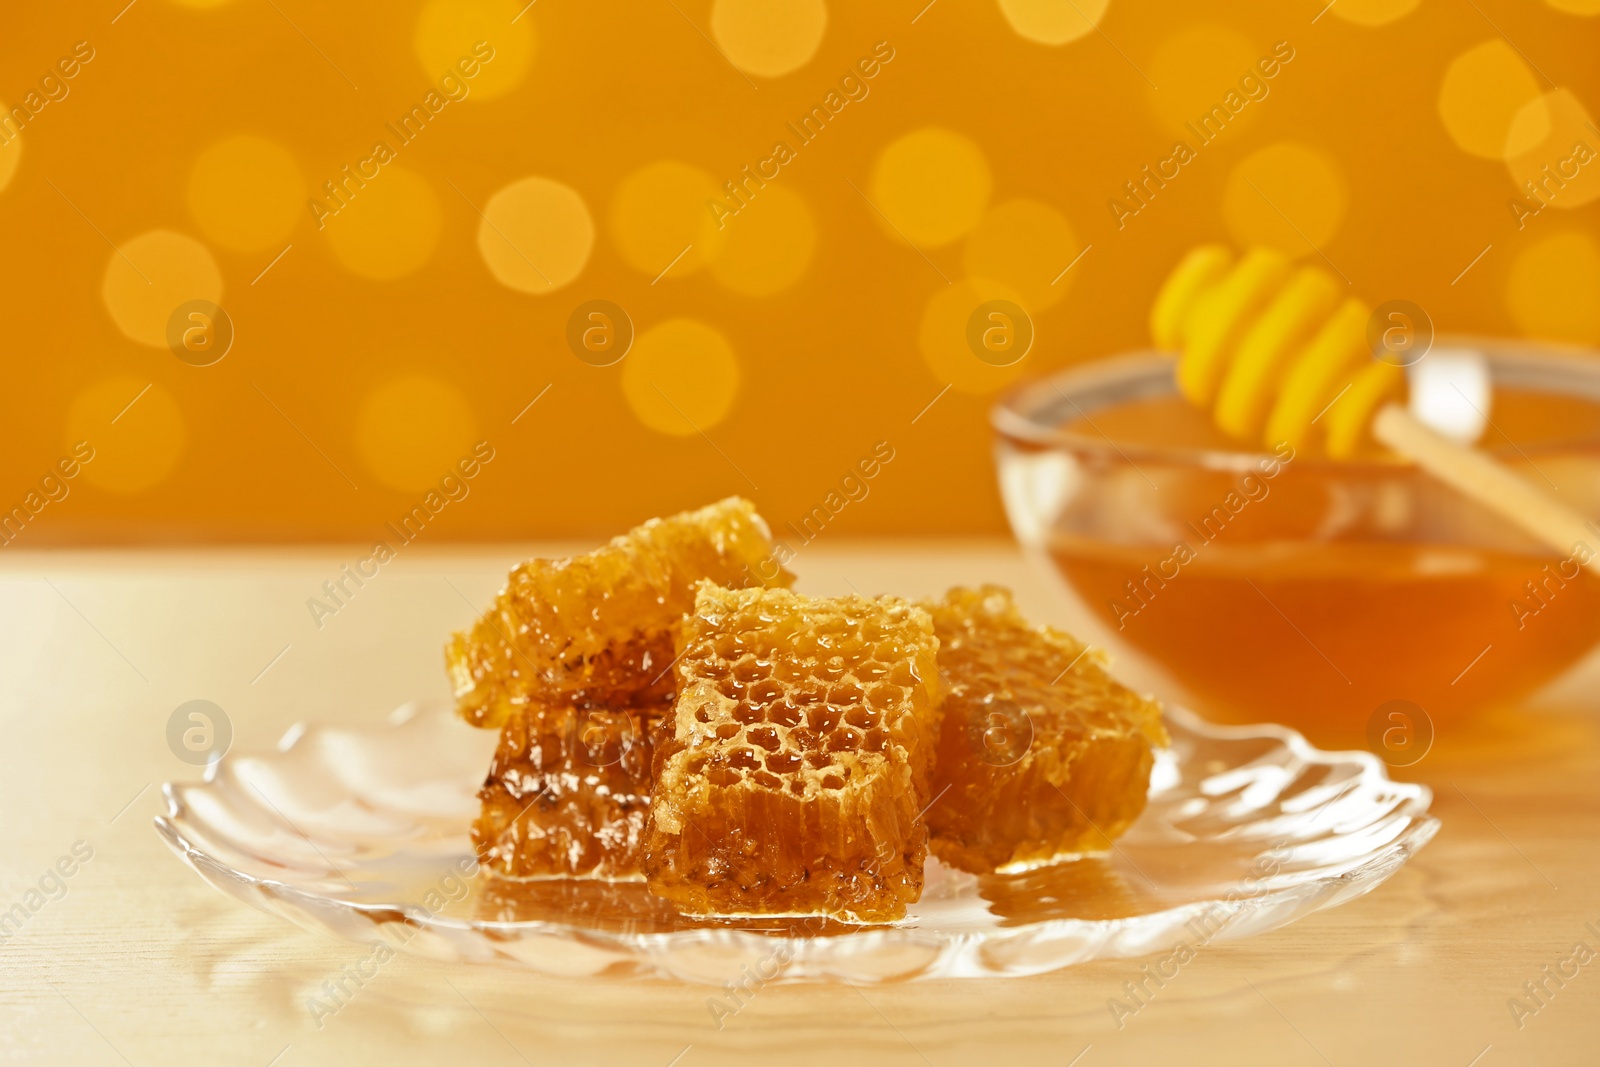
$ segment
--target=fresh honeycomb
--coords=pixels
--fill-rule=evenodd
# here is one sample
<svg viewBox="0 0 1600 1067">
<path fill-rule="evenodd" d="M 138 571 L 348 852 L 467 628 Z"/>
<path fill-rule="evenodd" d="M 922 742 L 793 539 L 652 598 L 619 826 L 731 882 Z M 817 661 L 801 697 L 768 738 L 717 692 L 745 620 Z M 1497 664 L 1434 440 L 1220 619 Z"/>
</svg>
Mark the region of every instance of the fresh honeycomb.
<svg viewBox="0 0 1600 1067">
<path fill-rule="evenodd" d="M 644 865 L 651 889 L 693 915 L 826 915 L 857 922 L 895 920 L 920 896 L 928 833 L 920 818 L 929 798 L 931 762 L 939 725 L 936 640 L 928 613 L 898 598 L 806 598 L 781 589 L 725 589 L 701 582 L 692 614 L 683 621 L 679 640 L 678 699 L 659 736 Z"/>
<path fill-rule="evenodd" d="M 728 586 L 790 585 L 793 577 L 773 563 L 769 531 L 748 500 L 729 498 L 702 509 L 647 522 L 590 553 L 563 560 L 531 560 L 516 567 L 493 605 L 467 632 L 455 634 L 445 652 L 460 715 L 472 724 L 495 729 L 529 701 L 550 700 L 585 690 L 594 699 L 627 701 L 670 665 L 673 653 L 670 627 L 694 605 L 693 583 L 706 578 Z"/>
<path fill-rule="evenodd" d="M 472 829 L 472 840 L 485 869 L 512 878 L 587 876 L 620 880 L 641 878 L 640 850 L 649 800 L 654 730 L 668 704 L 638 706 L 600 705 L 581 700 L 557 705 L 527 704 L 514 711 L 503 727 L 497 749 L 481 792 L 482 810 Z"/>
<path fill-rule="evenodd" d="M 1157 704 L 1124 688 L 1106 675 L 1103 658 L 1062 632 L 1028 626 L 1005 589 L 986 585 L 978 590 L 953 588 L 942 601 L 926 603 L 940 641 L 938 662 L 947 690 L 933 782 L 934 803 L 927 814 L 934 854 L 947 863 L 978 873 L 1037 865 L 1068 854 L 1104 851 L 1144 810 L 1154 746 L 1168 743 Z"/>
</svg>

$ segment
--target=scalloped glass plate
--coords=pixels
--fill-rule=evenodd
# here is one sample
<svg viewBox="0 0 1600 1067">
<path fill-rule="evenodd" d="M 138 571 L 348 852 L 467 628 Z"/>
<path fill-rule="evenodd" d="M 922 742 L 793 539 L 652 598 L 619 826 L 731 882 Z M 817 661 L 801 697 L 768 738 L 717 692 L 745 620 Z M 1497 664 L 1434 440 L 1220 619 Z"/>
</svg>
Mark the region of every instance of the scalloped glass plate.
<svg viewBox="0 0 1600 1067">
<path fill-rule="evenodd" d="M 1110 852 L 1012 874 L 977 877 L 929 861 L 924 896 L 903 921 L 889 926 L 803 925 L 801 920 L 713 921 L 682 918 L 641 883 L 568 880 L 516 883 L 477 874 L 468 833 L 496 737 L 463 724 L 445 705 L 410 704 L 376 727 L 296 726 L 272 752 L 232 752 L 209 768 L 204 782 L 166 784 L 168 811 L 154 822 L 169 846 L 211 885 L 264 911 L 358 942 L 378 941 L 443 960 L 508 964 L 552 975 L 645 976 L 722 984 L 747 966 L 764 981 L 846 980 L 865 983 L 905 979 L 1031 975 L 1094 959 L 1132 957 L 1266 932 L 1373 890 L 1437 831 L 1426 787 L 1391 781 L 1378 760 L 1364 752 L 1321 753 L 1292 730 L 1276 726 L 1221 727 L 1178 707 L 1167 712 L 1172 747 L 1158 755 L 1146 811 Z"/>
</svg>

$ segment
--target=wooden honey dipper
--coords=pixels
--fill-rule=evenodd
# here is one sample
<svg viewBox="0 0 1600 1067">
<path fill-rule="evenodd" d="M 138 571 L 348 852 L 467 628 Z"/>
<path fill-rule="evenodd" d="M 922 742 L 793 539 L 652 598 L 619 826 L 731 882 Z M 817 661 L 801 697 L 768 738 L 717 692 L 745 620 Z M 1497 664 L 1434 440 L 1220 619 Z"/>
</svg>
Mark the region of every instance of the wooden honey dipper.
<svg viewBox="0 0 1600 1067">
<path fill-rule="evenodd" d="M 1204 245 L 1190 251 L 1167 278 L 1150 312 L 1151 334 L 1158 349 L 1178 353 L 1176 380 L 1180 392 L 1234 438 L 1274 446 L 1284 441 L 1297 450 L 1317 442 L 1319 420 L 1323 447 L 1333 459 L 1352 458 L 1370 438 L 1528 532 L 1565 557 L 1577 557 L 1580 544 L 1588 549 L 1583 564 L 1600 575 L 1600 540 L 1581 514 L 1480 451 L 1440 433 L 1401 404 L 1407 378 L 1402 365 L 1375 357 L 1366 340 L 1370 309 L 1356 297 L 1341 298 L 1339 282 L 1316 267 L 1292 268 L 1287 256 L 1270 249 L 1253 248 L 1237 260 L 1224 245 Z"/>
</svg>

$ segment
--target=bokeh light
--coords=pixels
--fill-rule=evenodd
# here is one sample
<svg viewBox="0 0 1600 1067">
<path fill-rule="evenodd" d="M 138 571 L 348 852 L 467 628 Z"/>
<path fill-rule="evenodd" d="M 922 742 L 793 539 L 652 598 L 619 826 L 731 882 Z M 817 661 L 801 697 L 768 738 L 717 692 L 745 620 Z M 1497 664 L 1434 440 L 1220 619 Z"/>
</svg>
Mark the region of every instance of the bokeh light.
<svg viewBox="0 0 1600 1067">
<path fill-rule="evenodd" d="M 801 515 L 843 462 L 840 447 L 796 450 L 767 426 L 822 416 L 831 435 L 884 433 L 952 386 L 907 442 L 891 494 L 847 518 L 848 534 L 1006 534 L 1005 517 L 991 484 L 988 399 L 1006 384 L 1147 345 L 1147 299 L 1180 252 L 1198 242 L 1262 243 L 1340 277 L 1341 288 L 1374 304 L 1401 296 L 1427 309 L 1441 333 L 1588 338 L 1585 242 L 1600 242 L 1600 85 L 1592 63 L 1600 0 L 1468 4 L 1391 0 L 1195 6 L 1171 0 L 921 0 L 889 16 L 835 0 L 676 0 L 676 4 L 555 4 L 545 0 L 356 0 L 349 4 L 118 0 L 94 31 L 65 5 L 41 6 L 15 27 L 5 111 L 22 133 L 0 138 L 0 209 L 10 247 L 8 339 L 19 358 L 5 419 L 17 448 L 15 482 L 47 463 L 76 394 L 107 375 L 134 374 L 180 401 L 188 441 L 156 493 L 85 492 L 31 534 L 40 544 L 178 535 L 198 541 L 279 535 L 304 540 L 367 536 L 439 457 L 379 477 L 361 446 L 360 411 L 386 382 L 417 375 L 450 389 L 460 423 L 505 444 L 506 479 L 572 505 L 552 510 L 528 494 L 484 492 L 454 520 L 464 538 L 593 538 L 709 491 L 738 490 L 738 474 L 691 430 L 691 418 L 760 483 L 763 509 Z M 1018 366 L 974 354 L 965 329 L 982 294 L 1025 308 L 1038 336 Z M 238 333 L 225 359 L 174 345 L 191 300 L 217 303 Z M 250 385 L 256 381 L 364 491 L 356 494 L 313 453 L 252 446 L 287 430 Z M 595 307 L 615 332 L 616 348 L 583 344 Z M 409 140 L 388 127 L 431 105 L 424 132 Z M 940 507 L 947 482 L 969 496 L 972 507 Z M 596 480 L 568 448 L 616 473 Z M 637 371 L 655 361 L 665 369 L 649 388 Z"/>
<path fill-rule="evenodd" d="M 510 0 L 428 0 L 419 14 L 414 37 L 415 54 L 429 82 L 437 87 L 446 75 L 455 75 L 469 88 L 465 100 L 490 100 L 505 96 L 523 82 L 535 54 L 535 34 L 532 13 L 519 11 L 523 6 Z"/>
<path fill-rule="evenodd" d="M 717 44 L 732 63 L 746 73 L 769 78 L 780 77 L 802 68 L 816 53 L 822 42 L 828 21 L 824 0 L 713 0 L 710 16 L 710 27 Z"/>
<path fill-rule="evenodd" d="M 82 477 L 90 484 L 118 495 L 139 494 L 171 478 L 185 450 L 188 434 L 184 416 L 172 393 L 157 382 L 124 373 L 103 378 L 83 388 L 71 399 L 67 411 L 63 445 L 67 450 L 80 441 L 87 442 L 94 450 L 93 460 L 81 466 Z"/>
<path fill-rule="evenodd" d="M 1359 25 L 1373 27 L 1388 25 L 1410 14 L 1420 6 L 1422 0 L 1339 0 L 1328 9 L 1331 14 L 1346 21 Z"/>
<path fill-rule="evenodd" d="M 595 234 L 594 222 L 581 195 L 569 186 L 548 178 L 530 176 L 504 186 L 485 203 L 477 235 L 478 250 L 497 281 L 513 290 L 533 294 L 549 292 L 569 284 L 582 273 L 593 247 Z"/>
<path fill-rule="evenodd" d="M 194 299 L 220 303 L 224 289 L 221 271 L 213 255 L 205 245 L 190 236 L 166 230 L 153 230 L 120 244 L 108 257 L 102 280 L 102 300 L 116 326 L 131 340 L 152 347 L 167 347 L 167 324 L 176 308 Z"/>
<path fill-rule="evenodd" d="M 875 205 L 887 220 L 890 235 L 923 247 L 939 247 L 959 239 L 976 225 L 989 201 L 992 183 L 989 167 L 981 149 L 970 138 L 948 129 L 927 126 L 898 138 L 881 151 L 874 166 L 869 191 Z"/>
<path fill-rule="evenodd" d="M 801 197 L 787 188 L 775 184 L 761 190 L 737 215 L 724 219 L 724 238 L 720 254 L 710 268 L 712 276 L 728 289 L 745 296 L 766 296 L 790 287 L 801 278 L 810 262 L 816 242 L 816 228 L 810 211 Z"/>
<path fill-rule="evenodd" d="M 1514 118 L 1508 134 L 1508 146 L 1516 149 L 1507 159 L 1507 169 L 1525 203 L 1536 209 L 1545 204 L 1567 211 L 1600 199 L 1600 139 L 1589 111 L 1570 90 L 1562 88 L 1546 93 L 1525 105 Z"/>
<path fill-rule="evenodd" d="M 1517 254 L 1506 283 L 1506 304 L 1519 329 L 1530 337 L 1587 344 L 1600 343 L 1600 247 L 1591 235 L 1581 232 L 1562 232 L 1540 239 Z"/>
<path fill-rule="evenodd" d="M 1540 88 L 1532 70 L 1518 53 L 1497 36 L 1466 50 L 1450 63 L 1441 82 L 1438 101 L 1439 114 L 1451 138 L 1462 150 L 1485 159 L 1506 158 L 1508 133 L 1521 108 L 1540 96 Z M 1546 131 L 1527 126 L 1521 132 L 1526 144 L 1541 140 Z"/>
<path fill-rule="evenodd" d="M 384 485 L 399 491 L 420 492 L 435 486 L 444 476 L 455 472 L 455 464 L 470 452 L 477 431 L 472 409 L 459 388 L 425 374 L 407 374 L 377 386 L 362 398 L 355 419 L 355 445 L 366 469 Z"/>
<path fill-rule="evenodd" d="M 282 247 L 305 211 L 306 190 L 303 177 L 293 155 L 279 143 L 249 134 L 238 134 L 213 143 L 199 154 L 190 172 L 187 201 L 198 227 L 209 240 L 236 251 L 258 251 Z"/>
<path fill-rule="evenodd" d="M 1199 137 L 1187 127 L 1192 122 L 1198 129 L 1204 118 L 1216 108 L 1223 107 L 1230 92 L 1246 100 L 1239 83 L 1246 75 L 1261 78 L 1256 62 L 1271 51 L 1255 45 L 1237 30 L 1214 24 L 1199 24 L 1182 29 L 1163 39 L 1154 50 L 1146 70 L 1153 84 L 1143 87 L 1150 108 L 1168 130 L 1195 145 Z M 1254 124 L 1258 107 L 1249 101 L 1235 114 L 1230 113 L 1224 129 L 1243 130 Z"/>
<path fill-rule="evenodd" d="M 963 252 L 962 265 L 968 276 L 995 280 L 1019 295 L 1021 305 L 1035 312 L 1056 304 L 1070 287 L 1072 277 L 1065 269 L 1079 254 L 1083 246 L 1063 214 L 1043 202 L 1017 198 L 991 207 L 968 237 Z"/>
<path fill-rule="evenodd" d="M 705 432 L 720 423 L 732 408 L 741 378 L 738 359 L 728 340 L 714 327 L 693 319 L 678 317 L 640 332 L 622 366 L 622 388 L 627 404 L 639 421 L 654 430 L 678 437 Z"/>
<path fill-rule="evenodd" d="M 633 171 L 619 183 L 610 208 L 609 233 L 624 262 L 651 277 L 680 278 L 702 268 L 720 252 L 724 235 L 707 203 L 724 198 L 725 194 L 708 172 L 676 160 L 660 160 Z"/>
<path fill-rule="evenodd" d="M 20 164 L 23 149 L 22 144 L 23 139 L 19 133 L 0 144 L 0 191 L 8 186 Z M 0 114 L 8 112 L 10 107 L 0 100 Z"/>
<path fill-rule="evenodd" d="M 999 6 L 1012 29 L 1021 36 L 1037 43 L 1054 46 L 1068 43 L 1094 32 L 1109 5 L 1109 0 L 998 0 Z"/>
<path fill-rule="evenodd" d="M 397 279 L 417 271 L 430 259 L 438 243 L 443 223 L 441 207 L 433 187 L 421 174 L 391 162 L 352 196 L 336 215 L 324 220 L 324 235 L 337 261 L 357 276 L 382 281 Z"/>
<path fill-rule="evenodd" d="M 938 291 L 925 305 L 918 333 L 918 347 L 927 366 L 935 378 L 964 393 L 979 395 L 991 394 L 1014 381 L 1023 373 L 1030 361 L 1026 358 L 1007 366 L 997 366 L 983 361 L 974 352 L 969 341 L 969 321 L 980 306 L 990 301 L 1001 300 L 1022 304 L 1022 294 L 996 281 L 976 278 L 961 281 Z"/>
<path fill-rule="evenodd" d="M 1223 214 L 1234 241 L 1243 246 L 1266 245 L 1296 257 L 1317 254 L 1336 233 L 1344 216 L 1348 197 L 1345 180 L 1336 161 L 1323 151 L 1297 141 L 1280 141 L 1259 149 L 1242 159 L 1230 172 L 1223 197 Z"/>
</svg>

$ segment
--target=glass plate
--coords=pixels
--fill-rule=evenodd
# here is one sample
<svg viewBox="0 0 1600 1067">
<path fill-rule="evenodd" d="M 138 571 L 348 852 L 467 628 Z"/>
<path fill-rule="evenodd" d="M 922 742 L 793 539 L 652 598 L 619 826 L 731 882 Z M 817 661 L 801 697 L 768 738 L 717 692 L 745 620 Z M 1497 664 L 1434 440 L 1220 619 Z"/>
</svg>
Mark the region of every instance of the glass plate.
<svg viewBox="0 0 1600 1067">
<path fill-rule="evenodd" d="M 1286 727 L 1217 727 L 1180 708 L 1168 709 L 1172 747 L 1157 755 L 1147 810 L 1110 852 L 1012 874 L 976 877 L 929 860 L 923 898 L 899 924 L 869 927 L 790 920 L 709 921 L 682 918 L 638 882 L 571 881 L 509 882 L 476 872 L 468 831 L 496 736 L 465 725 L 443 704 L 409 704 L 378 727 L 295 726 L 272 752 L 232 752 L 209 768 L 204 782 L 166 784 L 168 809 L 155 828 L 178 855 L 217 889 L 307 928 L 448 960 L 509 964 L 553 975 L 635 975 L 721 984 L 748 974 L 763 982 L 844 979 L 854 982 L 1037 974 L 1092 959 L 1141 956 L 1261 933 L 1361 895 L 1381 884 L 1436 832 L 1428 788 L 1389 780 L 1380 761 L 1365 752 L 1323 753 Z"/>
</svg>

